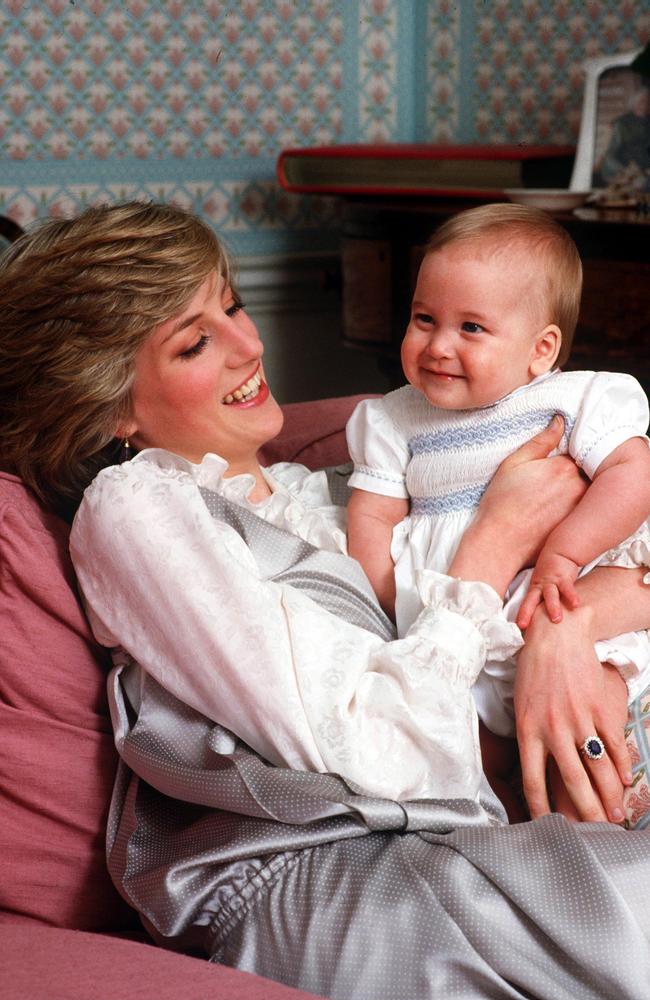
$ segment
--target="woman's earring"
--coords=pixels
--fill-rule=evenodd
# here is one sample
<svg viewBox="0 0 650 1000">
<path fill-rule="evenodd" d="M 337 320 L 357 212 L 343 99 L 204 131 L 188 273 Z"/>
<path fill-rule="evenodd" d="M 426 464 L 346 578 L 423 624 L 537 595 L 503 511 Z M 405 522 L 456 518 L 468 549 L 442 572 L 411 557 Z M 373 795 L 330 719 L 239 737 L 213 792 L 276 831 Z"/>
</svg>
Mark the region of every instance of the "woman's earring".
<svg viewBox="0 0 650 1000">
<path fill-rule="evenodd" d="M 130 445 L 128 437 L 125 437 L 122 442 L 122 446 L 119 453 L 119 465 L 130 460 L 133 458 L 133 450 Z"/>
</svg>

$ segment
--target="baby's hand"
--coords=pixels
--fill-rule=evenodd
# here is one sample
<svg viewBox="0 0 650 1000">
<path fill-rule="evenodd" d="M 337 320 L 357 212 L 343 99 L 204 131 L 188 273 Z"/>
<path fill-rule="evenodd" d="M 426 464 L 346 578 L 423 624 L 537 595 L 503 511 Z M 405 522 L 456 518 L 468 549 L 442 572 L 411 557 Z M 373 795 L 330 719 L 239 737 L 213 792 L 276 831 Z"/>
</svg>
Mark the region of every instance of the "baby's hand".
<svg viewBox="0 0 650 1000">
<path fill-rule="evenodd" d="M 549 618 L 556 623 L 562 620 L 562 601 L 570 609 L 576 608 L 580 602 L 574 583 L 578 575 L 580 568 L 573 560 L 544 548 L 539 556 L 532 575 L 528 591 L 520 608 L 517 618 L 517 624 L 522 629 L 526 629 L 529 625 L 536 607 L 543 601 L 546 607 Z"/>
</svg>

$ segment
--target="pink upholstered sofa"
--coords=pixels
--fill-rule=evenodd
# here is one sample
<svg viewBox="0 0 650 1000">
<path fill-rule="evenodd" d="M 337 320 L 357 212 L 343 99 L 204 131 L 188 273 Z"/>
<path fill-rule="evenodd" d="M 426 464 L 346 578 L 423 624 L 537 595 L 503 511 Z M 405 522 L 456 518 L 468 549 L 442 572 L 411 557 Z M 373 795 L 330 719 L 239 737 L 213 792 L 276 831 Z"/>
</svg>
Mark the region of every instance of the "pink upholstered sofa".
<svg viewBox="0 0 650 1000">
<path fill-rule="evenodd" d="M 116 761 L 105 695 L 106 652 L 95 644 L 79 603 L 67 547 L 68 525 L 44 509 L 15 476 L 0 472 L 0 970 L 0 996 L 33 1000 L 138 998 L 236 1000 L 279 1000 L 308 995 L 250 975 L 156 948 L 148 942 L 136 915 L 114 890 L 105 866 L 104 830 Z M 285 406 L 286 421 L 282 436 L 265 449 L 266 461 L 295 460 L 314 468 L 346 461 L 344 425 L 359 396 Z"/>
</svg>

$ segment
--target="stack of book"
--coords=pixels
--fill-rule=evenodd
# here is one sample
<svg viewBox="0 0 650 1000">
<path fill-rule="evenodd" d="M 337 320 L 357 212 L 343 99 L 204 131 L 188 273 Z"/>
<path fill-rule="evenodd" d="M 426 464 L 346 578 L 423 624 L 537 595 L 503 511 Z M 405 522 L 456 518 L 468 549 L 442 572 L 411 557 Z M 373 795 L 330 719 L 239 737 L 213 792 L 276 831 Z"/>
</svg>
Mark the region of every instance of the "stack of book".
<svg viewBox="0 0 650 1000">
<path fill-rule="evenodd" d="M 570 179 L 575 151 L 572 146 L 496 145 L 454 145 L 402 144 L 369 145 L 357 144 L 286 149 L 278 156 L 277 171 L 279 182 L 286 190 L 294 192 L 350 195 L 437 195 L 471 197 L 501 196 L 506 188 L 567 188 Z"/>
</svg>

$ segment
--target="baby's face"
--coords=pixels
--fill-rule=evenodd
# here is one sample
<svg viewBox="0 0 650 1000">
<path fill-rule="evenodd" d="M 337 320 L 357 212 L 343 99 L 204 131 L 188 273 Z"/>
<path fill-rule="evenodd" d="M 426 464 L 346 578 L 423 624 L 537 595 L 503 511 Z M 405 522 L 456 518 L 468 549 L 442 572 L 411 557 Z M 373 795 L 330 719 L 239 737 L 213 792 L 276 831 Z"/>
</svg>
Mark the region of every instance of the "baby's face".
<svg viewBox="0 0 650 1000">
<path fill-rule="evenodd" d="M 483 406 L 496 401 L 551 367 L 552 361 L 540 369 L 535 346 L 537 334 L 545 327 L 540 318 L 538 282 L 530 279 L 530 261 L 515 253 L 481 254 L 476 247 L 452 244 L 424 258 L 413 299 L 410 322 L 401 349 L 402 364 L 407 380 L 425 395 L 434 406 L 446 409 L 465 409 Z"/>
</svg>

